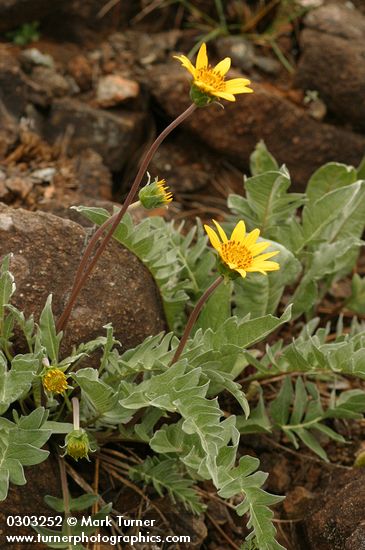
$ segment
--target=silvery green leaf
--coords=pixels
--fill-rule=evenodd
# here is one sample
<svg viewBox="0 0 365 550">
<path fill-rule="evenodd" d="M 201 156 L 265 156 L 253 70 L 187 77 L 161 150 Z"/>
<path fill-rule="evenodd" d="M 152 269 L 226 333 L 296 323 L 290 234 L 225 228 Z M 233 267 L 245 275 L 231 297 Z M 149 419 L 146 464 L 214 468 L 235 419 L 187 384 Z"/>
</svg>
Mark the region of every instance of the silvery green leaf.
<svg viewBox="0 0 365 550">
<path fill-rule="evenodd" d="M 311 177 L 307 184 L 306 193 L 309 201 L 314 202 L 323 196 L 332 191 L 351 184 L 357 181 L 358 178 L 356 170 L 352 166 L 348 166 L 344 164 L 334 162 L 330 162 L 320 167 Z"/>
<path fill-rule="evenodd" d="M 119 405 L 120 394 L 118 388 L 110 386 L 99 378 L 99 372 L 92 368 L 83 368 L 72 374 L 72 378 L 77 382 L 81 389 L 81 401 L 80 406 L 82 415 L 86 420 L 95 422 L 100 424 L 113 426 L 121 422 L 127 422 L 130 418 L 130 413 L 123 407 Z"/>
<path fill-rule="evenodd" d="M 360 223 L 365 224 L 358 219 L 358 215 L 363 211 L 364 205 L 365 182 L 360 181 L 331 191 L 314 202 L 308 204 L 304 207 L 302 215 L 303 225 L 303 241 L 294 253 L 299 254 L 308 244 L 312 247 L 326 240 L 326 230 L 331 226 L 332 235 L 331 236 L 332 240 L 338 237 L 342 239 L 352 236 L 357 236 L 358 227 Z M 356 235 L 353 233 L 356 229 Z"/>
<path fill-rule="evenodd" d="M 276 398 L 272 401 L 270 409 L 270 414 L 276 424 L 281 425 L 279 426 L 286 424 L 289 418 L 290 412 L 290 406 L 292 401 L 293 395 L 292 383 L 289 377 L 285 378 L 280 390 Z"/>
<path fill-rule="evenodd" d="M 49 452 L 40 448 L 50 437 L 52 431 L 44 428 L 44 424 L 47 418 L 47 415 L 43 407 L 40 407 L 27 416 L 21 416 L 15 423 L 5 419 L 1 419 L 0 426 L 0 500 L 5 500 L 7 496 L 9 482 L 20 485 L 24 485 L 25 481 L 23 466 L 37 465 L 48 457 Z"/>
<path fill-rule="evenodd" d="M 241 416 L 237 417 L 236 424 L 237 428 L 241 434 L 260 433 L 271 433 L 271 423 L 266 410 L 261 388 L 259 390 L 259 400 L 257 406 L 251 412 L 248 418 Z"/>
<path fill-rule="evenodd" d="M 365 314 L 365 277 L 361 277 L 359 274 L 355 273 L 352 278 L 351 291 L 351 295 L 346 301 L 346 307 L 351 310 L 358 314 L 363 315 Z"/>
<path fill-rule="evenodd" d="M 357 173 L 358 179 L 362 179 L 365 180 L 365 156 L 364 156 L 357 169 Z"/>
<path fill-rule="evenodd" d="M 273 170 L 277 170 L 279 167 L 278 163 L 268 150 L 263 140 L 260 140 L 256 146 L 254 151 L 250 157 L 250 170 L 252 175 L 255 176 Z"/>
<path fill-rule="evenodd" d="M 129 477 L 134 481 L 141 481 L 145 484 L 152 484 L 156 491 L 161 497 L 166 491 L 173 503 L 181 502 L 186 509 L 196 514 L 198 514 L 205 510 L 206 506 L 201 502 L 194 488 L 192 479 L 184 475 L 181 462 L 173 458 L 159 457 L 149 457 L 140 465 L 134 466 L 129 469 Z"/>
<path fill-rule="evenodd" d="M 8 361 L 2 352 L 0 352 L 0 412 L 2 413 L 6 411 L 9 405 L 18 399 L 29 390 L 39 368 L 40 364 L 39 358 L 35 354 L 18 355 L 12 359 L 10 367 L 8 369 Z"/>
<path fill-rule="evenodd" d="M 38 335 L 40 343 L 45 349 L 52 365 L 57 365 L 59 352 L 59 347 L 62 337 L 62 333 L 57 334 L 55 323 L 52 311 L 52 294 L 47 299 L 46 304 L 40 316 L 39 325 L 39 331 Z"/>
<path fill-rule="evenodd" d="M 0 274 L 0 333 L 1 333 L 4 320 L 6 312 L 5 308 L 9 303 L 11 297 L 15 291 L 15 286 L 14 279 L 13 275 L 9 271 L 10 254 L 4 257 L 1 265 Z"/>
<path fill-rule="evenodd" d="M 231 302 L 232 288 L 233 286 L 231 280 L 226 284 L 221 284 L 210 297 L 206 303 L 194 327 L 194 332 L 200 328 L 204 330 L 210 328 L 213 330 L 217 330 L 221 324 L 225 322 L 231 315 Z"/>
<path fill-rule="evenodd" d="M 234 313 L 240 317 L 245 317 L 249 312 L 253 318 L 269 314 L 275 314 L 276 310 L 284 291 L 285 287 L 294 283 L 298 276 L 302 268 L 300 263 L 290 251 L 280 244 L 272 241 L 271 246 L 264 252 L 279 251 L 279 254 L 272 259 L 280 264 L 280 270 L 274 272 L 270 272 L 266 277 L 261 274 L 257 274 L 253 273 L 244 279 L 239 278 L 234 281 L 234 298 L 235 308 Z"/>
<path fill-rule="evenodd" d="M 85 510 L 91 507 L 94 503 L 98 501 L 99 496 L 95 494 L 84 494 L 79 497 L 75 498 L 69 497 L 69 512 Z M 63 499 L 55 497 L 47 494 L 44 498 L 45 501 L 48 506 L 57 512 L 61 513 L 65 512 L 65 503 Z"/>
</svg>

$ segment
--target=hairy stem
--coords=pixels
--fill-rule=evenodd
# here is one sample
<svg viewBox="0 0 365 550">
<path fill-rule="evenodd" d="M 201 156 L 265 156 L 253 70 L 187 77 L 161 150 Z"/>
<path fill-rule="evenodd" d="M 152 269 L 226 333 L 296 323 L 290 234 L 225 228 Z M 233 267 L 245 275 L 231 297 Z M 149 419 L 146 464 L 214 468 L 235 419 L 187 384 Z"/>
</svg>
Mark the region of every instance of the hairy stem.
<svg viewBox="0 0 365 550">
<path fill-rule="evenodd" d="M 176 362 L 177 362 L 183 351 L 192 329 L 205 303 L 217 287 L 221 284 L 223 280 L 223 276 L 219 276 L 205 291 L 195 306 L 189 318 L 182 337 L 171 362 L 170 366 Z"/>
<path fill-rule="evenodd" d="M 57 323 L 57 331 L 64 330 L 77 298 L 88 277 L 92 271 L 102 253 L 112 237 L 115 230 L 135 197 L 143 177 L 154 154 L 159 146 L 169 133 L 186 119 L 197 108 L 195 104 L 192 104 L 163 131 L 156 139 L 144 157 L 135 179 L 121 209 L 102 224 L 90 240 L 79 265 L 69 299 Z M 100 244 L 93 257 L 89 262 L 89 260 L 100 237 L 110 225 L 110 228 Z"/>
<path fill-rule="evenodd" d="M 80 422 L 79 405 L 79 401 L 77 397 L 73 397 L 71 401 L 72 401 L 73 415 L 73 424 L 74 430 L 79 430 L 80 428 Z"/>
</svg>

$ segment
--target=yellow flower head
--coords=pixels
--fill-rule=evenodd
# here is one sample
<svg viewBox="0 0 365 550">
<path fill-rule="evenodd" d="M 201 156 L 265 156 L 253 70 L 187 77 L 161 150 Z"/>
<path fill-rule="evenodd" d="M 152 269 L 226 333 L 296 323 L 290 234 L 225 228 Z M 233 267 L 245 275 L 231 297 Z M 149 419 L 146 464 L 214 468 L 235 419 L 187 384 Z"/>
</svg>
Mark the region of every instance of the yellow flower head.
<svg viewBox="0 0 365 550">
<path fill-rule="evenodd" d="M 229 70 L 231 65 L 231 59 L 228 57 L 218 63 L 214 68 L 209 65 L 205 43 L 203 43 L 198 53 L 195 67 L 185 55 L 173 56 L 180 61 L 193 77 L 193 82 L 191 90 L 191 96 L 194 102 L 199 106 L 203 106 L 217 98 L 221 98 L 230 101 L 235 101 L 235 95 L 243 93 L 252 93 L 253 90 L 246 86 L 250 85 L 250 80 L 243 78 L 237 78 L 226 81 L 225 76 Z"/>
<path fill-rule="evenodd" d="M 239 221 L 232 233 L 229 240 L 226 234 L 222 227 L 213 219 L 219 235 L 210 227 L 206 225 L 204 226 L 212 245 L 218 252 L 222 261 L 229 269 L 237 272 L 244 278 L 248 272 L 259 272 L 266 275 L 266 272 L 280 269 L 279 263 L 272 261 L 267 260 L 279 253 L 277 251 L 261 254 L 270 244 L 269 242 L 256 242 L 260 233 L 259 229 L 255 229 L 247 234 L 244 221 Z"/>
<path fill-rule="evenodd" d="M 42 378 L 43 387 L 48 391 L 59 394 L 63 393 L 67 389 L 68 385 L 66 376 L 62 370 L 58 368 L 48 368 Z"/>
<path fill-rule="evenodd" d="M 142 188 L 139 192 L 139 199 L 143 207 L 147 209 L 151 209 L 167 205 L 173 200 L 173 196 L 171 192 L 169 192 L 168 187 L 164 184 L 166 183 L 164 179 L 157 181 L 157 177 L 154 182 L 148 184 Z"/>
</svg>

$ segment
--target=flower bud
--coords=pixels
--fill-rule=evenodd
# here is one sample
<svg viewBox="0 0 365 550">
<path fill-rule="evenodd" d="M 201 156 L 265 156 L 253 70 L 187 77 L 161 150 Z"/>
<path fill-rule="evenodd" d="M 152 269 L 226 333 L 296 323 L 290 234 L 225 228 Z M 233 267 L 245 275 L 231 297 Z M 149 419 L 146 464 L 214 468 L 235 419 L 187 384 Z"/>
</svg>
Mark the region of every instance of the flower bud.
<svg viewBox="0 0 365 550">
<path fill-rule="evenodd" d="M 65 454 L 69 455 L 77 461 L 81 458 L 85 458 L 89 460 L 88 455 L 89 452 L 95 452 L 96 448 L 92 448 L 87 432 L 84 429 L 80 428 L 70 432 L 70 433 L 66 435 L 65 442 L 66 451 Z"/>
<path fill-rule="evenodd" d="M 173 200 L 173 196 L 171 192 L 169 192 L 164 179 L 157 181 L 157 179 L 153 182 L 148 184 L 142 188 L 139 192 L 139 199 L 142 205 L 146 209 L 153 209 L 158 207 L 165 206 Z"/>
</svg>

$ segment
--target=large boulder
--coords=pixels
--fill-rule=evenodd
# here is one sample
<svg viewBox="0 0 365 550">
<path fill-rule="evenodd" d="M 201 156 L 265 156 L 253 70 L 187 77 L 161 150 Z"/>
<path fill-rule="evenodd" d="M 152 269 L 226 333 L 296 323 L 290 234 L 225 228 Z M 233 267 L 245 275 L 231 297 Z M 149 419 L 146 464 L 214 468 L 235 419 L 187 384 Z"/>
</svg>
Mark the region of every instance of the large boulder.
<svg viewBox="0 0 365 550">
<path fill-rule="evenodd" d="M 317 9 L 310 12 L 305 19 L 305 28 L 300 35 L 301 55 L 295 81 L 297 85 L 305 90 L 317 90 L 320 96 L 338 119 L 350 124 L 355 128 L 365 131 L 365 16 L 353 8 L 336 4 L 330 4 Z"/>
<path fill-rule="evenodd" d="M 304 185 L 313 171 L 324 163 L 334 160 L 356 165 L 360 162 L 365 150 L 365 137 L 329 124 L 323 124 L 312 118 L 304 109 L 290 101 L 275 88 L 253 83 L 254 93 L 237 97 L 236 103 L 224 102 L 224 109 L 216 105 L 198 109 L 183 123 L 202 143 L 228 158 L 237 167 L 244 170 L 248 168 L 249 157 L 258 141 L 264 139 L 268 147 L 280 163 L 286 163 L 296 184 L 300 187 Z M 189 87 L 187 75 L 178 65 L 155 66 L 151 71 L 149 80 L 151 92 L 169 117 L 174 118 L 189 106 Z"/>
<path fill-rule="evenodd" d="M 305 546 L 306 550 L 365 550 L 365 492 L 364 488 L 365 478 L 365 473 L 363 469 L 358 469 L 344 472 L 339 470 L 331 476 L 326 487 L 317 496 L 316 500 L 311 502 L 310 509 L 304 522 L 304 526 L 307 539 Z"/>
<path fill-rule="evenodd" d="M 69 136 L 69 153 L 74 154 L 87 148 L 91 148 L 101 155 L 105 163 L 112 171 L 121 171 L 130 159 L 142 145 L 144 132 L 147 124 L 147 118 L 146 113 L 120 110 L 112 112 L 92 107 L 75 99 L 67 98 L 53 101 L 50 117 L 45 125 L 44 134 L 47 140 L 54 141 L 67 132 Z"/>
<path fill-rule="evenodd" d="M 0 249 L 2 255 L 13 253 L 11 261 L 11 270 L 14 275 L 17 287 L 12 303 L 28 316 L 33 313 L 37 320 L 49 293 L 53 294 L 53 310 L 56 318 L 60 315 L 66 302 L 83 249 L 90 233 L 75 222 L 40 212 L 30 212 L 20 209 L 15 210 L 0 203 Z M 66 329 L 63 344 L 63 354 L 70 353 L 72 345 L 87 341 L 105 333 L 104 325 L 112 322 L 117 340 L 121 341 L 124 349 L 136 346 L 148 336 L 159 332 L 166 327 L 159 293 L 149 272 L 133 254 L 116 242 L 112 242 L 108 246 L 80 295 Z"/>
</svg>

